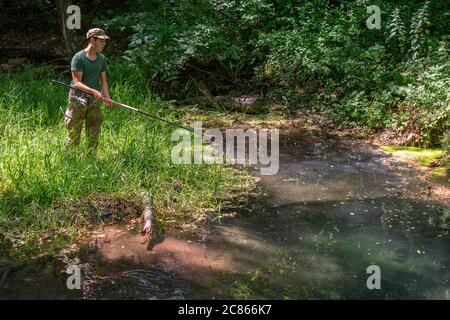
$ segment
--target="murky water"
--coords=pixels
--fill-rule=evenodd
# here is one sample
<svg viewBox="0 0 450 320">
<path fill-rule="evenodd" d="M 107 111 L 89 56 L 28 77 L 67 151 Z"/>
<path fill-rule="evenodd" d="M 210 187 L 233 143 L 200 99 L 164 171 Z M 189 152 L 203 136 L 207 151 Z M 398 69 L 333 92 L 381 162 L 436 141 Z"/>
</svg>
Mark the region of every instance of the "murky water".
<svg viewBox="0 0 450 320">
<path fill-rule="evenodd" d="M 356 140 L 337 138 L 328 139 L 300 136 L 282 137 L 280 149 L 280 170 L 276 176 L 261 176 L 260 185 L 267 194 L 264 198 L 253 202 L 248 208 L 240 209 L 238 216 L 215 223 L 206 234 L 191 238 L 181 238 L 171 234 L 151 252 L 146 250 L 138 234 L 120 232 L 120 228 L 110 227 L 100 232 L 97 254 L 85 264 L 83 286 L 79 293 L 79 298 L 160 299 L 268 298 L 286 299 L 450 299 L 450 208 L 446 205 L 432 202 L 426 196 L 426 186 L 420 183 L 413 170 L 391 160 L 384 154 Z M 377 265 L 381 272 L 381 289 L 369 290 L 366 283 L 369 275 L 366 270 L 370 265 Z"/>
</svg>

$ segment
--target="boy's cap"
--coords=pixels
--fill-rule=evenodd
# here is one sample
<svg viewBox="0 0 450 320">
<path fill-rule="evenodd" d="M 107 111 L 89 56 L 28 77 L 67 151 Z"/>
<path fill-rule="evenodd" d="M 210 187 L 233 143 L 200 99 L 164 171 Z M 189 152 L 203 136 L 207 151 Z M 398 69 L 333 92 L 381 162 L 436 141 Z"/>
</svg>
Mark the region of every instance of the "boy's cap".
<svg viewBox="0 0 450 320">
<path fill-rule="evenodd" d="M 90 29 L 87 33 L 87 39 L 94 37 L 102 39 L 110 39 L 110 37 L 109 37 L 105 34 L 104 30 L 103 30 L 99 28 L 92 28 L 94 29 Z"/>
</svg>

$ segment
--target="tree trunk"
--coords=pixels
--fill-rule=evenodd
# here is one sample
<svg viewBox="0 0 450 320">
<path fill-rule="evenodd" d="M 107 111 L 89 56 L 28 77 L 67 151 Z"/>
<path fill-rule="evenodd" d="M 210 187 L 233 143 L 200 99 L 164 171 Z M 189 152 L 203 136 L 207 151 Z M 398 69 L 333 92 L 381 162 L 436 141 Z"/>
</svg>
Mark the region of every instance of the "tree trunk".
<svg viewBox="0 0 450 320">
<path fill-rule="evenodd" d="M 55 0 L 56 8 L 57 6 L 58 18 L 65 46 L 67 59 L 68 58 L 70 62 L 70 60 L 76 52 L 76 48 L 74 39 L 76 35 L 76 30 L 71 30 L 66 27 L 66 23 L 68 15 L 67 14 L 67 9 L 69 5 L 71 5 L 72 0 Z"/>
</svg>

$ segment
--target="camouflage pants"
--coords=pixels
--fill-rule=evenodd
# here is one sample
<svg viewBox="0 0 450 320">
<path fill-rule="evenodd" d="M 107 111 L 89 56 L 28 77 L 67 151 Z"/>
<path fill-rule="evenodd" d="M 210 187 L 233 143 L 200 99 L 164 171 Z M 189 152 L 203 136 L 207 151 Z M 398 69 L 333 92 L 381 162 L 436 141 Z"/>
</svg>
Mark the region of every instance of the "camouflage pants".
<svg viewBox="0 0 450 320">
<path fill-rule="evenodd" d="M 84 97 L 81 98 L 72 96 L 69 99 L 68 107 L 65 114 L 65 126 L 68 132 L 67 139 L 67 146 L 73 146 L 78 145 L 80 142 L 82 128 L 84 123 L 86 124 L 85 129 L 89 147 L 97 147 L 100 133 L 101 125 L 103 121 L 103 117 L 101 109 L 101 101 L 94 99 L 83 101 Z"/>
</svg>

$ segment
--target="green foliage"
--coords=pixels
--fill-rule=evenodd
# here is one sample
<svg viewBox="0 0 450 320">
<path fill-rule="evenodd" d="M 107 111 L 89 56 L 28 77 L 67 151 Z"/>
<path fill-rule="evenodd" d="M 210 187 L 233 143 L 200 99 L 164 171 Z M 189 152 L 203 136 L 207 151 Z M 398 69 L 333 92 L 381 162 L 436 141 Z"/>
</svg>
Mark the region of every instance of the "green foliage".
<svg viewBox="0 0 450 320">
<path fill-rule="evenodd" d="M 418 10 L 413 16 L 409 34 L 410 34 L 410 53 L 412 54 L 412 58 L 415 59 L 417 58 L 421 51 L 423 51 L 427 48 L 425 42 L 427 38 L 426 36 L 429 32 L 428 28 L 430 24 L 429 17 L 428 7 L 429 5 L 429 1 L 426 1 L 423 6 L 423 7 Z"/>
<path fill-rule="evenodd" d="M 398 50 L 399 54 L 403 54 L 406 45 L 407 37 L 406 32 L 406 28 L 400 16 L 400 9 L 396 8 L 393 12 L 391 16 L 391 21 L 388 25 L 388 35 L 386 41 L 390 46 L 391 51 Z"/>
<path fill-rule="evenodd" d="M 434 66 L 426 69 L 417 78 L 417 83 L 402 87 L 397 90 L 398 94 L 405 99 L 398 104 L 398 112 L 393 114 L 389 125 L 399 132 L 412 131 L 418 134 L 417 141 L 422 145 L 427 146 L 431 142 L 438 142 L 442 136 L 448 129 L 448 120 L 450 113 L 450 107 L 449 103 L 450 97 L 450 80 L 442 72 L 439 67 Z"/>
<path fill-rule="evenodd" d="M 122 32 L 127 29 L 131 34 L 128 48 L 124 53 L 123 58 L 131 63 L 141 67 L 151 84 L 158 88 L 174 88 L 180 85 L 182 73 L 185 69 L 199 61 L 203 64 L 207 64 L 212 57 L 226 55 L 227 51 L 221 49 L 221 38 L 217 26 L 211 23 L 211 4 L 207 1 L 199 1 L 196 6 L 192 6 L 190 1 L 183 0 L 172 3 L 155 1 L 148 2 L 138 1 L 132 5 L 131 12 L 117 16 L 114 18 L 99 22 L 113 34 Z"/>
<path fill-rule="evenodd" d="M 445 121 L 449 88 L 447 79 L 449 72 L 447 39 L 448 29 L 448 14 L 443 3 L 435 1 L 378 1 L 374 3 L 365 0 L 349 1 L 316 0 L 303 2 L 256 0 L 184 0 L 172 1 L 135 1 L 122 10 L 99 22 L 118 38 L 129 33 L 128 44 L 122 57 L 143 70 L 147 83 L 158 90 L 171 95 L 192 94 L 195 80 L 204 79 L 216 95 L 231 90 L 265 92 L 268 98 L 279 100 L 293 108 L 313 108 L 330 114 L 337 123 L 364 125 L 378 129 L 391 128 L 399 135 L 414 134 L 413 143 L 428 145 L 439 142 L 448 126 Z M 366 9 L 369 4 L 378 4 L 382 9 L 382 30 L 370 30 L 364 25 L 368 16 Z"/>
<path fill-rule="evenodd" d="M 444 151 L 449 155 L 449 159 L 447 159 L 449 163 L 448 162 L 448 167 L 450 167 L 450 130 L 445 133 L 444 134 L 442 139 L 442 143 Z M 447 122 L 447 126 L 450 126 L 450 121 L 448 118 Z"/>
</svg>

